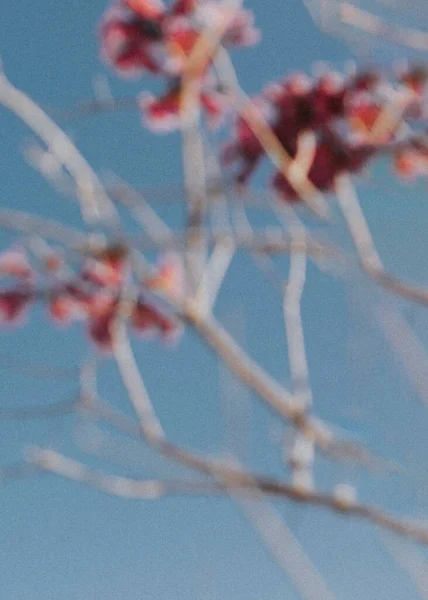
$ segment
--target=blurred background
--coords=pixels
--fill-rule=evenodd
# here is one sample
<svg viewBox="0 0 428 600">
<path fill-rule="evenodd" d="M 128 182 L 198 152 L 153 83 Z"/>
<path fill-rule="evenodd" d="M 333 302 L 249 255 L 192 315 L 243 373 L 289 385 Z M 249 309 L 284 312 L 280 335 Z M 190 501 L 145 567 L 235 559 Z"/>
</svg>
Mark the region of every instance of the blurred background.
<svg viewBox="0 0 428 600">
<path fill-rule="evenodd" d="M 133 501 L 113 497 L 51 475 L 5 479 L 0 488 L 0 598 L 18 600 L 143 600 L 296 600 L 301 597 L 289 576 L 279 567 L 248 522 L 239 505 L 226 498 L 171 497 L 155 501 Z M 402 473 L 368 470 L 358 465 L 315 458 L 316 486 L 328 492 L 339 482 L 355 486 L 360 500 L 377 504 L 395 513 L 423 519 L 427 513 L 428 459 L 428 365 L 424 348 L 428 342 L 427 310 L 386 294 L 357 271 L 329 267 L 324 273 L 310 264 L 302 307 L 315 413 L 354 441 L 362 442 L 379 455 L 402 466 Z M 46 0 L 30 3 L 18 1 L 4 5 L 0 22 L 0 56 L 9 79 L 55 117 L 98 173 L 107 175 L 112 172 L 143 191 L 147 200 L 171 226 L 179 226 L 184 216 L 179 135 L 157 136 L 143 129 L 136 109 L 69 119 L 67 111 L 94 97 L 94 87 L 109 83 L 114 97 L 131 96 L 144 89 L 158 89 L 151 80 L 121 81 L 98 60 L 97 24 L 106 6 L 104 1 L 65 3 Z M 9 408 L 72 401 L 80 391 L 77 370 L 88 352 L 85 334 L 79 327 L 55 329 L 39 305 L 23 328 L 0 331 L 0 468 L 17 463 L 31 444 L 51 448 L 107 471 L 140 478 L 182 478 L 190 474 L 152 452 L 143 443 L 121 437 L 93 419 L 70 415 L 33 419 L 13 418 Z M 280 449 L 286 431 L 205 347 L 193 333 L 187 330 L 178 348 L 166 349 L 159 342 L 136 341 L 134 347 L 148 389 L 170 439 L 211 456 L 232 454 L 249 467 L 273 475 L 284 475 Z M 423 549 L 358 520 L 286 501 L 275 504 L 285 523 L 320 572 L 335 598 L 350 600 L 410 600 L 428 597 L 426 578 L 428 555 Z M 310 72 L 317 61 L 325 61 L 342 71 L 351 60 L 385 64 L 404 55 L 423 60 L 423 47 L 412 50 L 400 46 L 389 30 L 381 39 L 338 21 L 338 5 L 320 0 L 252 1 L 244 3 L 253 10 L 263 37 L 259 47 L 231 54 L 243 89 L 252 95 L 268 82 L 296 69 Z M 428 286 L 426 223 L 428 219 L 425 181 L 412 185 L 396 181 L 389 164 L 379 162 L 358 182 L 357 190 L 380 253 L 388 270 L 410 281 Z M 241 344 L 280 382 L 290 386 L 280 295 L 247 255 L 240 252 L 234 259 L 214 313 Z M 0 187 L 2 207 L 26 211 L 81 228 L 78 206 L 56 191 L 27 162 L 24 155 L 33 138 L 31 132 L 6 110 L 0 109 Z M 397 27 L 413 27 L 428 17 L 423 0 L 403 9 L 403 3 L 353 1 L 353 5 Z M 102 398 L 131 416 L 123 386 L 112 361 L 103 360 L 97 377 Z M 331 225 L 322 225 L 302 210 L 301 215 L 308 227 L 351 252 L 348 236 L 338 211 Z M 248 213 L 253 225 L 271 225 L 274 219 L 268 210 L 250 208 Z M 263 168 L 253 181 L 252 196 L 263 200 L 267 170 Z M 3 231 L 0 246 L 7 247 L 16 237 Z M 288 258 L 277 258 L 278 268 L 286 273 Z"/>
</svg>

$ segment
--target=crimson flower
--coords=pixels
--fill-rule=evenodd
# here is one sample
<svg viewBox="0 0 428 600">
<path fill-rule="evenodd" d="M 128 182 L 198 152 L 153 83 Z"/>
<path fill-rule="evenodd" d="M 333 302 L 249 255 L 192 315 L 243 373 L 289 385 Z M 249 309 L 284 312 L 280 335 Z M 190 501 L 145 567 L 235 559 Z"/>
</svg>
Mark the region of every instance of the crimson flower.
<svg viewBox="0 0 428 600">
<path fill-rule="evenodd" d="M 312 80 L 304 74 L 296 73 L 265 87 L 253 103 L 265 123 L 291 158 L 296 157 L 299 135 L 312 131 L 317 141 L 312 165 L 308 169 L 308 178 L 319 191 L 330 191 L 337 175 L 342 172 L 357 173 L 375 156 L 387 150 L 387 145 L 398 140 L 402 125 L 409 119 L 418 119 L 423 124 L 422 100 L 426 81 L 425 71 L 409 69 L 394 80 L 388 81 L 378 73 L 362 72 L 346 78 L 335 72 L 328 72 Z M 235 120 L 232 139 L 223 148 L 222 163 L 228 167 L 238 163 L 235 179 L 238 184 L 246 184 L 266 152 L 244 116 L 240 115 Z M 408 152 L 405 160 L 396 161 L 398 172 L 417 174 L 426 171 L 426 149 L 417 149 L 413 144 L 411 166 Z M 293 201 L 299 200 L 286 177 L 278 172 L 273 179 L 273 186 L 285 200 Z M 391 119 L 387 127 L 382 125 L 382 119 L 391 104 L 391 98 L 395 98 L 404 108 L 397 120 Z"/>
<path fill-rule="evenodd" d="M 0 323 L 4 323 L 16 325 L 22 321 L 30 305 L 34 298 L 33 292 L 29 289 L 12 288 L 0 292 Z"/>
</svg>

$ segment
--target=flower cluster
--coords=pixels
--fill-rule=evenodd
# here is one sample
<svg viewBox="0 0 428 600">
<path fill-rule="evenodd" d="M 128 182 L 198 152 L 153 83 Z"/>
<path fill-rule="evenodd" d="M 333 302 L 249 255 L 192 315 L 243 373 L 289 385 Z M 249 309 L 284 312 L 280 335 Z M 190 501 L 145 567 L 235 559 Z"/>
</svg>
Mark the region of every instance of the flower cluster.
<svg viewBox="0 0 428 600">
<path fill-rule="evenodd" d="M 187 60 L 202 32 L 208 26 L 221 29 L 221 43 L 228 47 L 250 46 L 259 39 L 258 31 L 254 29 L 252 13 L 244 8 L 232 13 L 226 1 L 206 0 L 177 0 L 167 7 L 159 0 L 120 0 L 105 13 L 101 26 L 101 53 L 105 61 L 123 76 L 137 76 L 148 73 L 161 78 L 166 84 L 166 92 L 159 98 L 145 94 L 141 98 L 140 104 L 146 124 L 154 130 L 165 131 L 177 128 L 180 124 L 180 97 L 182 89 L 182 77 Z M 211 121 L 218 121 L 228 106 L 227 98 L 218 84 L 208 62 L 201 67 L 200 102 Z"/>
<path fill-rule="evenodd" d="M 0 255 L 0 278 L 10 284 L 0 289 L 0 312 L 1 322 L 7 324 L 17 324 L 22 321 L 31 305 L 36 299 L 46 300 L 50 318 L 58 324 L 65 325 L 75 321 L 85 321 L 89 337 L 99 349 L 111 351 L 118 317 L 125 319 L 135 333 L 142 335 L 156 334 L 166 341 L 175 337 L 180 333 L 180 323 L 167 307 L 161 304 L 160 295 L 172 300 L 179 300 L 183 290 L 183 282 L 181 262 L 176 256 L 164 256 L 154 274 L 135 286 L 137 290 L 131 299 L 125 297 L 125 278 L 129 279 L 130 269 L 126 248 L 120 244 L 116 244 L 86 258 L 76 275 L 56 254 L 48 255 L 44 261 L 44 277 L 39 276 L 30 263 L 24 250 L 12 248 Z"/>
<path fill-rule="evenodd" d="M 34 277 L 32 269 L 25 253 L 21 248 L 12 248 L 0 255 L 0 279 L 13 282 L 4 289 L 0 291 L 0 323 L 8 323 L 15 324 L 21 322 L 28 307 L 34 299 Z"/>
<path fill-rule="evenodd" d="M 328 72 L 312 80 L 302 73 L 293 74 L 278 82 L 268 85 L 253 102 L 259 116 L 274 134 L 289 156 L 296 158 L 300 136 L 306 132 L 313 132 L 316 144 L 311 163 L 307 172 L 308 179 L 319 191 L 330 191 L 336 178 L 342 172 L 357 173 L 375 156 L 390 151 L 394 158 L 398 174 L 414 175 L 428 170 L 428 152 L 423 143 L 405 139 L 404 135 L 411 120 L 423 123 L 425 114 L 423 103 L 427 76 L 423 69 L 407 69 L 390 81 L 375 72 L 366 72 L 347 77 L 335 72 Z M 265 153 L 265 149 L 244 116 L 240 114 L 235 122 L 232 140 L 224 147 L 222 157 L 224 165 L 229 166 L 237 162 L 241 164 L 235 176 L 239 184 L 246 183 Z M 273 186 L 286 201 L 298 200 L 299 196 L 283 172 L 276 172 L 273 177 Z"/>
</svg>

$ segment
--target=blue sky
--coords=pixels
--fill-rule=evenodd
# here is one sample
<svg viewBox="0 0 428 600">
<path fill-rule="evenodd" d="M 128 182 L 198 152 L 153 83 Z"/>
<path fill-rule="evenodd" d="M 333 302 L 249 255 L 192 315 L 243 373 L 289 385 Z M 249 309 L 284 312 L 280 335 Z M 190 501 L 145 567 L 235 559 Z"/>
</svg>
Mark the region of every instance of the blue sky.
<svg viewBox="0 0 428 600">
<path fill-rule="evenodd" d="M 227 499 L 173 498 L 147 503 L 123 501 L 51 476 L 5 483 L 0 489 L 0 600 L 143 600 L 297 600 L 299 596 L 273 561 L 235 505 Z M 310 268 L 303 304 L 309 362 L 316 412 L 383 455 L 413 466 L 409 477 L 368 474 L 358 467 L 317 460 L 317 483 L 326 490 L 340 480 L 355 484 L 362 500 L 376 502 L 400 514 L 421 516 L 427 512 L 426 488 L 427 470 L 426 412 L 397 363 L 378 323 L 379 307 L 399 307 L 425 344 L 428 340 L 425 310 L 393 300 L 355 272 L 341 281 Z M 167 351 L 158 344 L 136 343 L 137 357 L 167 433 L 177 442 L 210 453 L 233 449 L 254 468 L 279 474 L 278 426 L 253 397 L 231 382 L 196 337 L 187 332 L 178 350 Z M 66 109 L 91 96 L 94 76 L 107 73 L 114 95 L 133 94 L 143 89 L 145 82 L 122 82 L 109 73 L 98 59 L 96 24 L 106 5 L 103 1 L 65 3 L 43 0 L 31 4 L 18 0 L 3 7 L 0 25 L 0 55 L 10 80 L 46 108 Z M 413 584 L 387 556 L 373 528 L 357 521 L 285 503 L 276 505 L 339 599 L 354 600 L 412 600 L 417 597 Z M 64 126 L 97 172 L 112 170 L 135 185 L 150 190 L 155 200 L 174 193 L 181 180 L 178 136 L 156 137 L 141 128 L 137 113 L 128 112 L 77 121 Z M 295 69 L 309 70 L 314 61 L 327 60 L 341 68 L 352 56 L 345 43 L 322 34 L 299 0 L 257 2 L 246 4 L 253 9 L 264 39 L 259 47 L 232 55 L 244 90 L 254 94 L 265 83 Z M 416 282 L 428 285 L 428 273 L 425 266 L 427 209 L 423 182 L 413 188 L 395 183 L 387 165 L 377 165 L 359 187 L 363 205 L 388 268 Z M 260 278 L 248 256 L 235 259 L 219 300 L 216 314 L 275 378 L 288 385 L 288 371 L 280 305 L 273 289 Z M 85 455 L 100 432 L 94 422 L 82 426 L 75 417 L 34 422 L 0 421 L 0 466 L 16 461 L 27 443 L 44 444 L 114 471 L 142 477 L 185 475 L 182 470 L 154 456 L 147 448 L 115 438 L 102 450 L 109 451 L 114 464 Z M 2 206 L 25 210 L 77 225 L 81 224 L 76 205 L 59 195 L 25 163 L 22 152 L 31 135 L 15 118 L 1 109 L 0 185 Z M 46 320 L 40 308 L 22 330 L 1 332 L 1 351 L 29 360 L 64 367 L 75 366 L 85 352 L 85 340 L 80 330 L 56 331 Z M 77 381 L 37 379 L 9 367 L 0 370 L 1 407 L 71 399 L 77 391 Z M 120 381 L 112 365 L 107 362 L 100 372 L 100 391 L 110 403 L 128 411 Z M 224 415 L 232 406 L 240 413 L 240 435 L 225 438 Z M 338 217 L 325 233 L 346 246 L 343 225 Z M 165 205 L 160 209 L 166 218 L 176 223 L 180 212 Z M 6 245 L 12 237 L 2 233 L 1 245 Z M 131 456 L 132 466 L 120 464 Z"/>
</svg>

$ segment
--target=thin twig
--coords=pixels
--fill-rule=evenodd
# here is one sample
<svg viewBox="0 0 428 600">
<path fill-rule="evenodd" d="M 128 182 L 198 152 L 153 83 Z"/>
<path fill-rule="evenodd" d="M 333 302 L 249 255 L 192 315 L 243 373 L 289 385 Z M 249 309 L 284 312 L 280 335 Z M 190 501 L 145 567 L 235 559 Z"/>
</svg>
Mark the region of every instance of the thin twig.
<svg viewBox="0 0 428 600">
<path fill-rule="evenodd" d="M 261 490 L 264 494 L 279 498 L 287 498 L 293 501 L 327 508 L 341 514 L 358 517 L 422 544 L 428 546 L 428 528 L 418 522 L 396 517 L 375 506 L 351 502 L 338 496 L 298 488 L 277 480 L 246 473 L 234 467 L 218 463 L 213 468 L 213 461 L 197 458 L 206 473 L 211 475 L 218 480 L 226 480 L 225 491 L 232 486 L 237 489 L 253 494 L 259 495 Z M 29 454 L 30 463 L 42 469 L 55 472 L 57 463 L 64 458 L 69 460 L 53 450 L 36 449 Z M 126 490 L 138 489 L 137 480 L 119 477 L 119 490 L 109 484 L 102 490 L 114 495 L 129 496 Z M 58 467 L 58 474 L 80 480 L 84 474 L 80 463 L 72 461 L 60 463 L 71 468 L 71 472 L 67 473 Z M 182 488 L 174 493 L 183 493 Z M 98 473 L 94 478 L 100 480 Z"/>
</svg>

